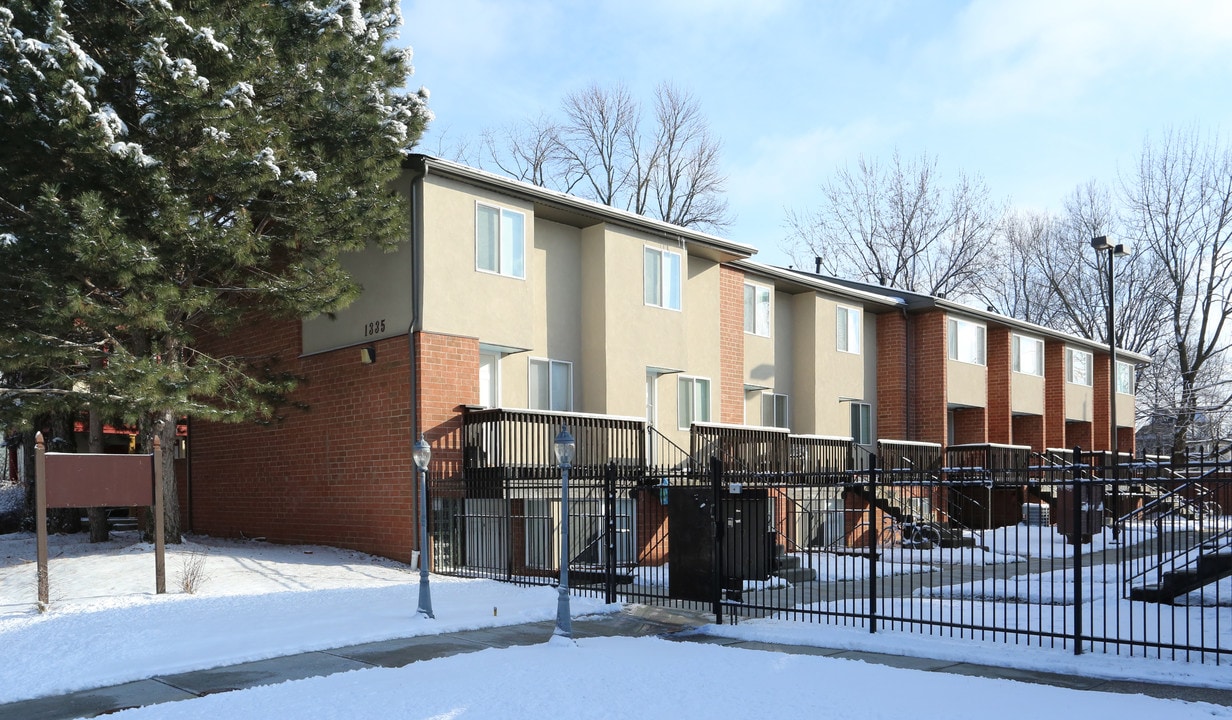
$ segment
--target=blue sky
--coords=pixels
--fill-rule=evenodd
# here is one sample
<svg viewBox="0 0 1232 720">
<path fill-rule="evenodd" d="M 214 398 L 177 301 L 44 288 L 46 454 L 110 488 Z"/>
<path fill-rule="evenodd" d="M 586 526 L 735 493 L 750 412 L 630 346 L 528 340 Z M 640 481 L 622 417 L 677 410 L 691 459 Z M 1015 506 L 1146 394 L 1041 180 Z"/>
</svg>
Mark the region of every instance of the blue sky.
<svg viewBox="0 0 1232 720">
<path fill-rule="evenodd" d="M 854 165 L 861 155 L 885 161 L 896 147 L 903 156 L 934 155 L 944 179 L 963 171 L 984 176 L 993 194 L 1023 208 L 1056 210 L 1075 187 L 1094 178 L 1111 184 L 1132 167 L 1143 140 L 1175 126 L 1199 124 L 1206 130 L 1232 132 L 1232 3 L 1221 0 L 1037 0 L 1018 2 L 958 2 L 762 0 L 403 0 L 404 40 L 414 47 L 415 85 L 427 86 L 436 118 L 419 147 L 430 154 L 478 137 L 482 130 L 555 110 L 564 94 L 594 83 L 606 86 L 622 83 L 649 108 L 655 84 L 667 80 L 696 96 L 722 144 L 729 201 L 736 220 L 724 236 L 759 247 L 758 261 L 789 264 L 783 249 L 785 208 L 807 209 L 815 205 L 819 186 L 842 165 Z"/>
</svg>

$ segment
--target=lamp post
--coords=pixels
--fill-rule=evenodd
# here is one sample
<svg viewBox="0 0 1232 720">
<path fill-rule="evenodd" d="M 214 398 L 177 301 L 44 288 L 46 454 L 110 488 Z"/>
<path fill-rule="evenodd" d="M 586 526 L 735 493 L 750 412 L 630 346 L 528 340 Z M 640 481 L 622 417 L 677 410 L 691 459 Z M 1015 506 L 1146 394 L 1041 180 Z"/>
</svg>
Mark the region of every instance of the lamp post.
<svg viewBox="0 0 1232 720">
<path fill-rule="evenodd" d="M 568 582 L 569 547 L 569 497 L 568 482 L 569 472 L 575 456 L 576 446 L 574 438 L 562 423 L 561 430 L 556 437 L 554 443 L 554 452 L 562 474 L 560 574 L 557 618 L 554 635 L 571 639 L 571 618 Z"/>
<path fill-rule="evenodd" d="M 431 456 L 431 448 L 421 432 L 419 439 L 413 444 L 412 451 L 413 462 L 419 471 L 420 539 L 419 573 L 420 575 L 418 612 L 429 618 L 434 618 L 432 607 L 427 566 L 429 557 L 428 534 L 427 523 L 428 519 L 426 475 Z"/>
<path fill-rule="evenodd" d="M 1118 510 L 1118 490 L 1119 440 L 1116 397 L 1118 368 L 1114 324 L 1114 283 L 1113 258 L 1129 255 L 1128 245 L 1124 243 L 1114 243 L 1106 236 L 1101 235 L 1093 238 L 1090 245 L 1098 252 L 1107 252 L 1107 285 L 1106 312 L 1107 334 L 1109 350 L 1109 404 L 1112 462 L 1113 512 L 1114 516 L 1113 531 L 1113 541 L 1119 541 L 1119 525 L 1116 521 Z"/>
</svg>

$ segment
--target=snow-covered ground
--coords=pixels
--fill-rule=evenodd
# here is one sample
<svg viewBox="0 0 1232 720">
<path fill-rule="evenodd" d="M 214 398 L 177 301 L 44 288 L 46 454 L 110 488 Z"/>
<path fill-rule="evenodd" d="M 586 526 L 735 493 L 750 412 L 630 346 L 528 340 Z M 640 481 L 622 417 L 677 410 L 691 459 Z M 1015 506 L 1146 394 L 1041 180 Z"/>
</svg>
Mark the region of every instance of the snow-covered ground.
<svg viewBox="0 0 1232 720">
<path fill-rule="evenodd" d="M 103 545 L 89 545 L 83 536 L 52 536 L 51 608 L 37 612 L 32 534 L 0 534 L 0 703 L 172 673 L 354 643 L 554 618 L 556 591 L 432 575 L 435 621 L 416 615 L 418 573 L 403 565 L 358 553 L 322 547 L 283 546 L 199 537 L 168 550 L 168 595 L 154 595 L 153 549 L 128 532 Z M 506 717 L 557 714 L 569 717 L 823 716 L 861 718 L 1038 718 L 1043 709 L 1060 707 L 1081 717 L 1232 718 L 1232 708 L 891 668 L 838 659 L 760 652 L 656 639 L 599 638 L 473 653 L 417 663 L 405 668 L 363 670 L 127 711 L 119 717 L 198 718 Z M 746 639 L 889 652 L 1091 676 L 1229 688 L 1232 684 L 1226 666 L 1091 654 L 1075 657 L 1070 651 L 846 628 L 786 621 L 743 621 L 739 625 L 709 626 L 708 632 Z M 187 565 L 206 557 L 196 594 L 183 593 L 179 583 Z M 615 611 L 593 599 L 573 597 L 575 615 Z"/>
</svg>

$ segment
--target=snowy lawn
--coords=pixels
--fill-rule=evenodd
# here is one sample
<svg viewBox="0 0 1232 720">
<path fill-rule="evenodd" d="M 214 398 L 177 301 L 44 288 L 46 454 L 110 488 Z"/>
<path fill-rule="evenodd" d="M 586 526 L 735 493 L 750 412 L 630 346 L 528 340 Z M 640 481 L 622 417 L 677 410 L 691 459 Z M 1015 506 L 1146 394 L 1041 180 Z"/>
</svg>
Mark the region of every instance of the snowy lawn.
<svg viewBox="0 0 1232 720">
<path fill-rule="evenodd" d="M 0 644 L 8 661 L 0 665 L 0 702 L 108 685 L 146 677 L 374 640 L 554 618 L 557 597 L 553 588 L 521 588 L 493 582 L 432 577 L 435 621 L 415 615 L 418 574 L 404 565 L 358 553 L 322 547 L 282 546 L 199 537 L 168 552 L 169 595 L 153 594 L 153 550 L 130 533 L 117 533 L 113 543 L 90 546 L 83 536 L 52 536 L 51 609 L 40 615 L 35 606 L 34 542 L 31 534 L 0 535 Z M 570 717 L 820 716 L 862 718 L 1039 718 L 1040 708 L 1061 707 L 1087 717 L 1232 718 L 1232 708 L 1097 693 L 875 666 L 847 660 L 768 653 L 654 639 L 602 638 L 480 652 L 423 662 L 399 669 L 370 669 L 122 712 L 118 717 L 203 718 L 501 717 L 558 714 Z M 874 635 L 852 629 L 795 622 L 746 620 L 735 626 L 708 626 L 708 632 L 746 639 L 890 652 L 1094 676 L 1228 687 L 1228 668 L 1093 654 L 1076 657 L 1066 651 L 886 632 Z M 199 591 L 191 596 L 179 590 L 177 579 L 194 553 L 207 557 Z M 615 610 L 589 598 L 573 597 L 575 615 Z M 904 697 L 933 699 L 904 706 Z"/>
</svg>

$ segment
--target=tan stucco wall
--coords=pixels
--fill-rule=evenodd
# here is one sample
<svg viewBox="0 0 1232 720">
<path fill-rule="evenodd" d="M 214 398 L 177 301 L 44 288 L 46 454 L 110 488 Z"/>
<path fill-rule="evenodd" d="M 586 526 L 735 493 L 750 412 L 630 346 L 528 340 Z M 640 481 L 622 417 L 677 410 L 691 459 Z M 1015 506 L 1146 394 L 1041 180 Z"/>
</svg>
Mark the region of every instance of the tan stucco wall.
<svg viewBox="0 0 1232 720">
<path fill-rule="evenodd" d="M 349 306 L 335 313 L 334 317 L 320 316 L 303 320 L 302 353 L 309 354 L 370 342 L 407 333 L 412 320 L 410 281 L 413 255 L 409 243 L 402 243 L 394 253 L 371 247 L 361 252 L 343 255 L 341 263 L 363 290 L 358 298 Z M 410 174 L 404 173 L 397 185 L 397 191 L 409 205 Z"/>
<path fill-rule="evenodd" d="M 987 370 L 985 366 L 947 359 L 947 380 L 948 400 L 950 404 L 973 407 L 987 407 Z"/>
<path fill-rule="evenodd" d="M 1093 405 L 1094 395 L 1092 386 L 1084 386 L 1065 382 L 1065 417 L 1067 421 L 1093 421 Z"/>
<path fill-rule="evenodd" d="M 1116 397 L 1117 409 L 1117 425 L 1123 427 L 1135 427 L 1136 417 L 1135 408 L 1136 396 L 1132 394 L 1128 394 L 1118 393 Z"/>
<path fill-rule="evenodd" d="M 1015 372 L 1011 372 L 1011 412 L 1039 415 L 1043 415 L 1045 403 L 1045 377 Z"/>
<path fill-rule="evenodd" d="M 798 434 L 817 434 L 817 397 L 814 391 L 818 360 L 815 349 L 817 342 L 817 301 L 815 293 L 802 293 L 791 297 L 791 343 L 790 352 L 793 368 L 793 387 L 805 390 L 792 397 L 791 401 L 793 418 L 792 431 Z"/>
<path fill-rule="evenodd" d="M 861 312 L 862 324 L 861 351 L 858 355 L 837 350 L 837 309 L 839 305 L 860 308 L 858 304 L 813 294 L 813 353 L 816 359 L 811 380 L 814 388 L 813 426 L 811 430 L 800 430 L 812 434 L 847 436 L 851 434 L 850 401 L 866 402 L 874 406 L 872 433 L 876 436 L 875 418 L 876 392 L 876 316 L 865 310 Z"/>
</svg>

